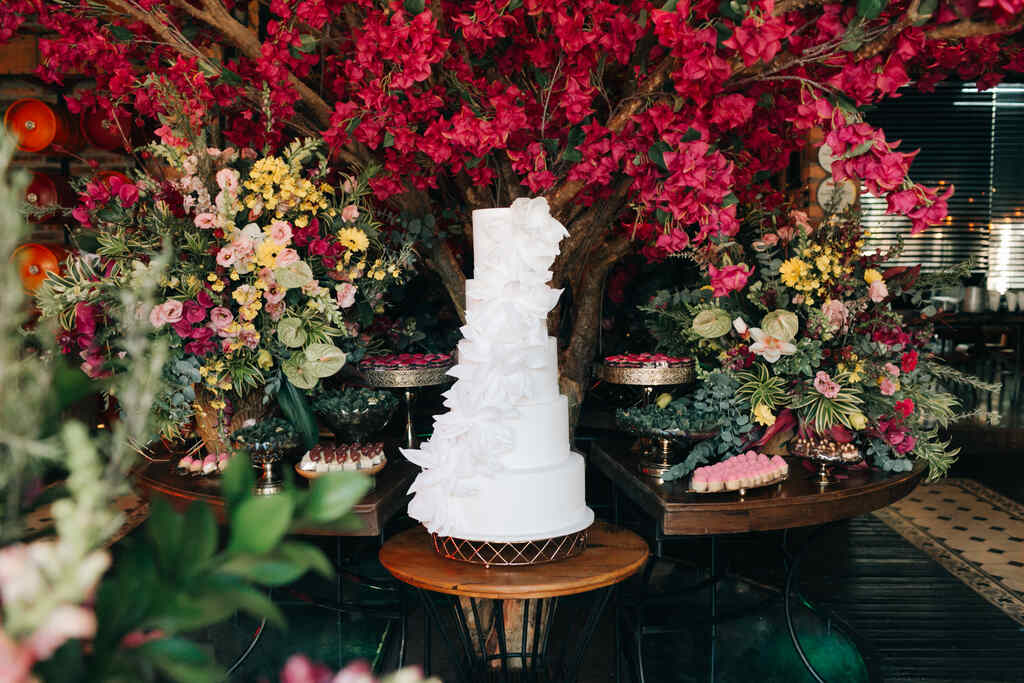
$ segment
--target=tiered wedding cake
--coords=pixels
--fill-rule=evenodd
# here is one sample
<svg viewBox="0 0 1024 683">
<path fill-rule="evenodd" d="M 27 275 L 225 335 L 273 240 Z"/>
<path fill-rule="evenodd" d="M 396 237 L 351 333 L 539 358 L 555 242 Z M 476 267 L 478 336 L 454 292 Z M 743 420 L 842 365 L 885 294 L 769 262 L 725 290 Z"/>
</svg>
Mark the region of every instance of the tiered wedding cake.
<svg viewBox="0 0 1024 683">
<path fill-rule="evenodd" d="M 466 282 L 466 321 L 458 347 L 458 363 L 448 373 L 457 379 L 445 396 L 449 412 L 436 417 L 433 436 L 417 450 L 403 450 L 408 459 L 424 468 L 409 490 L 414 494 L 408 513 L 438 535 L 478 541 L 519 542 L 546 539 L 582 531 L 592 523 L 594 515 L 585 502 L 583 457 L 570 451 L 567 400 L 559 391 L 556 341 L 547 335 L 546 318 L 561 293 L 546 284 L 552 278 L 549 268 L 567 231 L 549 214 L 547 201 L 540 199 L 516 199 L 511 208 L 478 210 L 473 213 L 475 278 Z"/>
</svg>

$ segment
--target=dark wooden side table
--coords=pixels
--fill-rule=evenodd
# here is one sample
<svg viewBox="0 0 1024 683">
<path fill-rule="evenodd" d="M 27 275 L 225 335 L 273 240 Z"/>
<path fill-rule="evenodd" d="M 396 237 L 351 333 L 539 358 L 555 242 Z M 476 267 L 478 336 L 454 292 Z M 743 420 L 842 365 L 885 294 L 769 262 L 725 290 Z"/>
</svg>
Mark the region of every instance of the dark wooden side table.
<svg viewBox="0 0 1024 683">
<path fill-rule="evenodd" d="M 834 484 L 822 488 L 802 467 L 799 459 L 788 459 L 791 474 L 781 485 L 748 491 L 742 499 L 736 491 L 713 494 L 687 493 L 688 479 L 666 482 L 638 474 L 636 457 L 630 450 L 632 439 L 612 439 L 594 442 L 588 460 L 588 467 L 602 472 L 612 484 L 613 516 L 618 522 L 619 495 L 624 495 L 643 511 L 650 521 L 656 560 L 664 557 L 664 542 L 673 538 L 709 536 L 711 544 L 711 578 L 706 584 L 710 592 L 710 615 L 709 681 L 716 681 L 715 653 L 719 612 L 717 584 L 719 579 L 718 536 L 725 534 L 788 529 L 811 526 L 823 528 L 825 524 L 858 516 L 886 506 L 908 495 L 923 478 L 925 466 L 919 462 L 909 473 L 887 473 L 872 469 L 849 470 Z M 787 568 L 783 598 L 790 638 L 802 662 L 816 681 L 825 681 L 808 660 L 797 636 L 790 609 L 790 597 L 796 586 L 800 563 L 811 542 L 810 538 L 799 551 L 786 558 Z M 636 665 L 642 682 L 645 678 L 642 661 L 643 615 L 634 619 L 633 628 L 637 649 Z M 645 576 L 645 586 L 653 565 L 652 561 Z"/>
<path fill-rule="evenodd" d="M 388 521 L 404 508 L 409 498 L 407 491 L 419 470 L 415 465 L 403 460 L 392 460 L 375 478 L 375 486 L 352 508 L 352 512 L 362 523 L 361 528 L 342 531 L 314 527 L 300 530 L 301 535 L 346 536 L 377 536 L 383 543 L 383 531 Z M 136 489 L 147 498 L 155 493 L 168 499 L 177 510 L 183 510 L 194 501 L 202 501 L 210 505 L 219 523 L 225 523 L 225 504 L 220 492 L 220 477 L 183 477 L 175 471 L 176 458 L 174 462 L 149 462 L 135 474 Z M 303 480 L 299 480 L 299 485 L 305 485 Z"/>
<path fill-rule="evenodd" d="M 400 667 L 405 658 L 408 628 L 408 614 L 404 592 L 398 582 L 376 580 L 342 569 L 342 537 L 375 537 L 383 544 L 385 525 L 405 507 L 409 498 L 408 489 L 419 470 L 417 466 L 395 457 L 375 478 L 375 486 L 352 509 L 352 514 L 362 523 L 358 528 L 338 529 L 319 527 L 302 528 L 294 532 L 300 535 L 336 537 L 335 556 L 338 573 L 332 605 L 319 605 L 343 614 L 372 614 L 396 623 L 398 628 L 398 660 Z M 220 494 L 220 477 L 184 477 L 175 471 L 177 457 L 165 462 L 153 461 L 136 471 L 134 481 L 136 491 L 147 499 L 154 495 L 164 496 L 176 510 L 182 511 L 195 501 L 205 502 L 210 506 L 219 524 L 226 522 L 225 500 Z M 384 604 L 369 606 L 345 597 L 343 586 L 346 578 L 362 586 L 372 588 L 389 598 Z M 240 665 L 258 642 L 266 620 L 258 628 L 248 649 L 231 667 L 232 671 Z M 386 647 L 393 631 L 390 627 L 382 645 Z M 305 479 L 298 479 L 297 485 L 305 486 Z"/>
<path fill-rule="evenodd" d="M 591 528 L 589 546 L 577 557 L 552 563 L 517 567 L 486 567 L 444 558 L 436 554 L 430 535 L 421 527 L 412 528 L 389 539 L 380 550 L 380 561 L 395 578 L 417 588 L 429 617 L 442 631 L 461 680 L 470 683 L 492 680 L 552 681 L 574 683 L 584 655 L 602 613 L 617 585 L 639 571 L 650 556 L 647 543 L 634 532 L 599 521 Z M 587 593 L 591 599 L 587 613 L 579 615 L 571 632 L 577 641 L 572 648 L 567 637 L 555 653 L 548 648 L 552 625 L 561 597 Z M 454 632 L 445 633 L 448 622 Z"/>
</svg>

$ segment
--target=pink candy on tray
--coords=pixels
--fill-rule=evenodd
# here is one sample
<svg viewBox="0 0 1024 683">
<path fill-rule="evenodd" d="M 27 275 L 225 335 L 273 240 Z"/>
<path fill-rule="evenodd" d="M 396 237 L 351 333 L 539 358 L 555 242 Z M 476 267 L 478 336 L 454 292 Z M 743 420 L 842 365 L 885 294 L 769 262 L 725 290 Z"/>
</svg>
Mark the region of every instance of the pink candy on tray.
<svg viewBox="0 0 1024 683">
<path fill-rule="evenodd" d="M 359 364 L 361 368 L 377 370 L 382 369 L 401 369 L 431 367 L 444 367 L 452 364 L 452 358 L 450 354 L 403 353 L 372 356 L 362 359 Z"/>
<path fill-rule="evenodd" d="M 681 367 L 690 363 L 692 359 L 681 357 L 674 357 L 663 354 L 641 353 L 632 353 L 607 356 L 604 360 L 605 365 L 611 367 Z"/>
<path fill-rule="evenodd" d="M 209 475 L 223 472 L 226 468 L 229 457 L 229 453 L 220 453 L 218 454 L 209 454 L 204 457 L 200 455 L 193 456 L 187 455 L 180 459 L 177 465 L 178 473 L 184 475 Z"/>
<path fill-rule="evenodd" d="M 697 493 L 728 491 L 732 491 L 770 484 L 788 475 L 788 466 L 784 459 L 777 455 L 770 458 L 751 450 L 710 466 L 700 467 L 695 470 L 691 479 L 691 489 Z"/>
</svg>

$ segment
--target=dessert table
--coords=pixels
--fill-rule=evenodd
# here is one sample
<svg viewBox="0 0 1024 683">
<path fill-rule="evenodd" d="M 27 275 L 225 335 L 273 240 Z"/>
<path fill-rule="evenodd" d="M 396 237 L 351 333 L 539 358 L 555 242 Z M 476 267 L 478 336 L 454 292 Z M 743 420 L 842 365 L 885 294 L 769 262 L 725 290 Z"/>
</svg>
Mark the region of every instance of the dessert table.
<svg viewBox="0 0 1024 683">
<path fill-rule="evenodd" d="M 580 555 L 561 561 L 537 565 L 489 567 L 452 560 L 436 554 L 431 536 L 423 527 L 415 527 L 390 538 L 380 550 L 380 562 L 397 579 L 416 588 L 430 620 L 442 630 L 460 680 L 471 683 L 487 680 L 517 680 L 575 682 L 582 660 L 601 615 L 617 585 L 643 569 L 650 552 L 647 543 L 634 532 L 603 522 L 595 522 L 590 531 L 589 545 Z M 564 638 L 558 654 L 548 650 L 549 638 L 561 597 L 586 594 L 591 598 L 589 609 L 579 617 L 575 648 Z"/>
<path fill-rule="evenodd" d="M 717 539 L 719 535 L 815 526 L 820 530 L 828 523 L 861 515 L 886 506 L 908 495 L 922 480 L 926 467 L 918 462 L 910 472 L 888 473 L 869 468 L 844 471 L 835 483 L 825 486 L 818 484 L 813 473 L 802 469 L 800 459 L 788 458 L 790 476 L 778 485 L 749 491 L 742 497 L 736 492 L 705 494 L 688 492 L 688 478 L 667 483 L 638 473 L 635 454 L 630 451 L 631 439 L 609 438 L 593 442 L 588 459 L 589 468 L 600 472 L 611 481 L 612 489 L 612 517 L 618 522 L 620 496 L 624 495 L 644 512 L 649 521 L 655 559 L 664 558 L 664 541 L 682 537 L 709 536 L 711 543 L 711 578 L 697 587 L 710 590 L 709 611 L 710 633 L 709 680 L 716 681 L 715 650 L 719 612 L 717 584 L 720 579 Z M 793 624 L 790 598 L 796 587 L 800 563 L 805 552 L 813 543 L 813 536 L 793 555 L 785 551 L 786 579 L 782 595 L 791 642 L 813 679 L 820 682 L 825 681 L 807 659 Z M 632 624 L 637 652 L 636 662 L 641 682 L 645 680 L 641 652 L 644 633 L 643 605 L 638 602 L 631 605 L 638 614 Z M 652 561 L 645 572 L 645 587 L 654 565 Z"/>
<path fill-rule="evenodd" d="M 383 532 L 387 522 L 405 507 L 409 497 L 407 491 L 419 469 L 406 461 L 394 457 L 375 478 L 375 486 L 352 508 L 351 513 L 362 523 L 360 527 L 346 530 L 312 527 L 296 532 L 304 535 L 341 536 L 377 536 L 383 543 Z M 225 504 L 220 492 L 220 477 L 189 477 L 178 474 L 175 468 L 176 457 L 166 462 L 150 462 L 136 471 L 134 479 L 136 488 L 145 498 L 154 494 L 165 496 L 179 512 L 195 501 L 202 501 L 210 505 L 219 523 L 225 523 Z M 299 480 L 299 485 L 304 485 L 305 480 Z"/>
</svg>

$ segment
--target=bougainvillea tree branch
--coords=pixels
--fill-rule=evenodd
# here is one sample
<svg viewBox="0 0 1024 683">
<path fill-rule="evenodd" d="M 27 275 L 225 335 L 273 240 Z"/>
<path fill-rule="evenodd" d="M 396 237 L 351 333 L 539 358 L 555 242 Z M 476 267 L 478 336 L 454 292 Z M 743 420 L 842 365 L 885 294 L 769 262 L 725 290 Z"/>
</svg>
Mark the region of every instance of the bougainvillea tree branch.
<svg viewBox="0 0 1024 683">
<path fill-rule="evenodd" d="M 396 218 L 393 230 L 405 230 L 408 217 L 429 217 L 438 234 L 424 236 L 420 251 L 461 312 L 471 239 L 470 210 L 526 195 L 543 195 L 570 232 L 552 272 L 555 285 L 570 290 L 552 318 L 552 329 L 571 331 L 561 339 L 564 380 L 582 389 L 599 322 L 601 283 L 611 264 L 632 250 L 654 260 L 689 249 L 707 266 L 728 267 L 728 244 L 746 224 L 788 201 L 774 181 L 816 128 L 840 155 L 836 175 L 860 181 L 919 231 L 944 220 L 948 193 L 920 186 L 908 177 L 912 157 L 865 123 L 856 108 L 875 103 L 914 83 L 925 89 L 950 76 L 988 88 L 1024 66 L 1020 40 L 1024 0 L 861 0 L 857 3 L 822 0 L 683 0 L 667 4 L 633 0 L 268 0 L 250 17 L 226 0 L 109 0 L 115 12 L 98 16 L 89 0 L 8 0 L 0 5 L 0 42 L 9 39 L 29 19 L 52 34 L 40 41 L 42 79 L 57 82 L 72 72 L 95 79 L 96 88 L 77 92 L 71 107 L 97 106 L 159 121 L 161 137 L 216 116 L 227 142 L 238 146 L 280 148 L 299 130 L 318 128 L 341 172 L 373 166 L 376 200 Z M 166 93 L 177 92 L 190 106 L 169 106 Z"/>
</svg>

